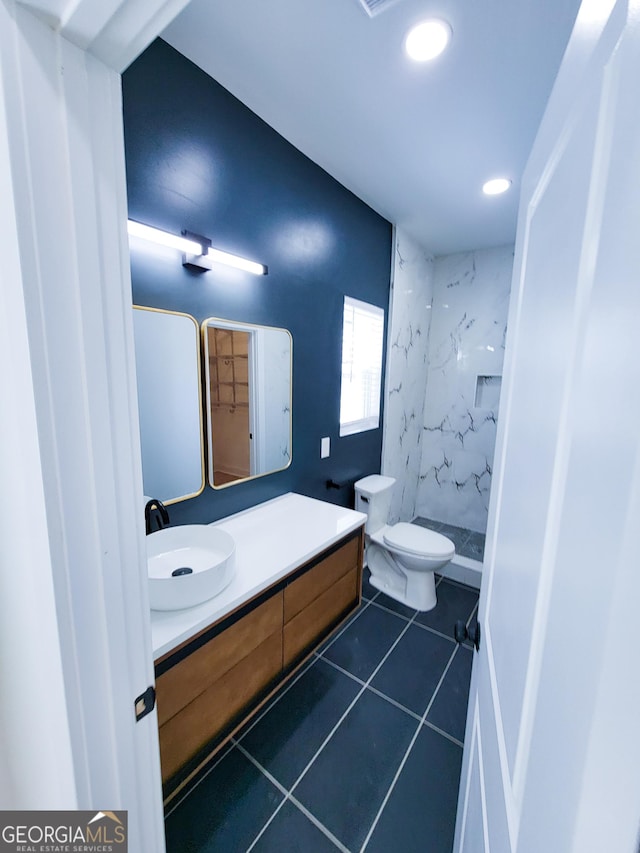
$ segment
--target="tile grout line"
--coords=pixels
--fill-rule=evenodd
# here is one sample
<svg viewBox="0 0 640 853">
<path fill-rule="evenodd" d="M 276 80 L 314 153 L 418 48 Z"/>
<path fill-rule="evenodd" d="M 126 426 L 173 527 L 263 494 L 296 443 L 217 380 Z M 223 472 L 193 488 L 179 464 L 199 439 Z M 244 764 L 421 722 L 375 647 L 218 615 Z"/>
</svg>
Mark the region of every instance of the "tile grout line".
<svg viewBox="0 0 640 853">
<path fill-rule="evenodd" d="M 241 743 L 236 741 L 235 747 L 284 795 L 282 800 L 258 833 L 246 851 L 248 853 L 252 850 L 287 801 L 291 802 L 298 809 L 343 853 L 351 853 L 302 803 L 292 795 L 292 789 L 289 791 L 259 762 L 251 755 Z"/>
<path fill-rule="evenodd" d="M 455 639 L 430 626 L 421 624 L 423 623 L 416 621 L 414 623 L 416 627 L 429 632 L 443 639 L 445 639 L 454 644 L 456 643 Z"/>
<path fill-rule="evenodd" d="M 348 618 L 344 625 L 341 628 L 330 640 L 323 648 L 322 652 L 314 651 L 314 655 L 321 655 L 335 643 L 350 626 L 356 622 L 368 607 L 372 604 L 374 599 L 365 599 L 363 598 L 357 612 L 353 618 Z"/>
<path fill-rule="evenodd" d="M 396 707 L 406 713 L 417 721 L 421 720 L 421 715 L 414 712 L 410 709 L 391 697 L 356 676 L 329 659 L 320 658 L 321 660 L 349 678 L 385 700 L 390 704 Z"/>
<path fill-rule="evenodd" d="M 448 733 L 444 730 L 436 726 L 428 720 L 424 720 L 422 723 L 423 727 L 430 728 L 436 733 L 442 736 L 461 748 L 464 748 L 464 743 Z"/>
<path fill-rule="evenodd" d="M 434 691 L 427 707 L 419 723 L 388 790 L 360 849 L 360 853 L 365 850 L 373 834 L 385 807 L 393 791 L 401 773 L 406 763 L 419 734 L 422 729 L 437 694 L 451 665 L 457 651 L 457 646 L 453 651 L 438 683 Z"/>
<path fill-rule="evenodd" d="M 361 607 L 355 617 L 347 622 L 325 647 L 322 652 L 315 651 L 311 660 L 303 665 L 297 675 L 287 683 L 270 704 L 261 711 L 253 720 L 249 726 L 238 738 L 232 737 L 229 742 L 232 746 L 236 745 L 240 747 L 241 742 L 267 714 L 319 659 L 339 669 L 345 674 L 365 686 L 367 685 L 356 677 L 334 664 L 323 656 L 323 652 L 329 649 L 333 644 L 363 613 L 380 593 L 377 591 L 373 599 L 362 599 Z M 228 754 L 229 750 L 222 749 L 222 753 L 194 785 L 187 790 L 171 807 L 164 816 L 165 820 L 191 795 Z M 361 690 L 356 698 L 362 694 Z"/>
<path fill-rule="evenodd" d="M 360 678 L 329 659 L 322 656 L 318 654 L 318 660 L 322 661 L 343 674 L 362 686 L 366 686 L 366 682 Z"/>
<path fill-rule="evenodd" d="M 368 679 L 349 705 L 331 731 L 326 737 L 314 755 L 300 775 L 290 790 L 293 792 L 312 765 L 320 753 L 331 739 L 355 704 L 362 695 L 377 673 L 406 632 L 412 622 L 408 622 L 404 627 L 396 639 L 370 675 Z"/>
<path fill-rule="evenodd" d="M 415 621 L 418 611 L 410 618 L 396 612 L 374 601 L 381 594 L 378 590 L 373 599 L 363 599 L 364 604 L 353 620 L 347 622 L 325 647 L 322 652 L 314 651 L 312 660 L 306 663 L 295 676 L 286 684 L 273 701 L 259 713 L 238 739 L 230 738 L 230 744 L 239 744 L 281 699 L 317 661 L 321 660 L 379 696 L 417 720 L 422 719 L 415 713 L 324 656 L 324 651 L 328 650 L 333 644 L 360 616 L 369 605 L 375 603 L 377 608 L 390 613 L 426 631 L 454 643 L 453 639 L 435 629 Z M 220 755 L 196 783 L 185 792 L 170 808 L 164 816 L 165 820 L 190 796 L 227 755 L 229 751 L 222 749 Z M 463 745 L 459 741 L 426 721 L 426 725 L 459 745 Z M 477 601 L 466 623 L 467 627 L 479 607 Z M 370 678 L 372 679 L 380 665 L 386 660 L 386 656 Z M 364 691 L 360 691 L 353 702 L 355 702 Z M 441 575 L 436 586 L 445 579 Z M 396 641 L 406 632 L 408 624 Z M 395 642 L 388 653 L 394 648 Z"/>
<path fill-rule="evenodd" d="M 289 794 L 288 798 L 291 803 L 296 807 L 319 829 L 331 840 L 342 853 L 351 853 L 351 851 L 326 827 L 301 802 L 293 794 Z"/>
<path fill-rule="evenodd" d="M 400 710 L 406 713 L 417 721 L 422 722 L 422 716 L 373 686 L 372 684 L 368 684 L 358 677 L 330 659 L 323 657 L 320 653 L 316 653 L 317 658 L 357 683 L 364 686 L 369 690 Z M 463 748 L 463 743 L 453 736 L 428 721 L 424 721 L 423 725 L 432 729 L 457 745 Z M 432 629 L 417 622 L 413 622 L 413 625 L 421 628 L 441 638 L 449 640 L 453 645 L 457 645 L 454 640 Z M 468 625 L 477 608 L 476 604 L 467 622 Z M 450 664 L 449 660 L 444 670 L 446 671 Z M 439 689 L 440 681 L 433 690 Z"/>
<path fill-rule="evenodd" d="M 272 814 L 262 827 L 247 849 L 246 847 L 245 853 L 250 853 L 276 817 L 279 812 L 281 811 L 288 799 L 286 792 L 284 792 L 284 795 L 276 808 Z M 244 752 L 240 744 L 237 744 L 237 748 L 244 754 Z"/>
<path fill-rule="evenodd" d="M 321 652 L 316 650 L 311 654 L 313 658 L 300 669 L 299 673 L 286 684 L 270 704 L 261 711 L 242 734 L 238 740 L 242 740 L 247 735 L 280 700 L 288 691 L 310 668 L 319 658 L 328 662 L 323 656 L 325 651 L 327 651 L 351 625 L 359 619 L 362 614 L 374 601 L 380 594 L 379 590 L 372 599 L 362 599 L 361 604 L 358 611 L 353 618 L 348 620 L 323 648 Z M 386 610 L 394 615 L 404 619 L 406 618 L 395 612 L 381 606 L 377 605 L 381 609 Z"/>
<path fill-rule="evenodd" d="M 407 621 L 410 621 L 413 617 L 407 616 L 396 611 L 391 608 L 384 605 L 378 602 L 373 602 L 372 600 L 372 604 L 379 609 L 383 610 Z"/>
<path fill-rule="evenodd" d="M 367 681 L 363 685 L 319 747 L 306 766 L 295 781 L 287 795 L 295 806 L 299 801 L 292 795 L 295 790 L 323 750 L 357 702 L 398 643 L 414 620 L 410 620 L 404 627 L 396 639 L 370 675 Z M 237 746 L 246 757 L 270 779 L 271 775 L 252 757 L 240 743 L 236 742 Z M 340 843 L 340 849 L 345 853 L 351 852 Z M 277 788 L 283 787 L 279 783 Z M 317 826 L 322 826 L 320 821 Z"/>
<path fill-rule="evenodd" d="M 420 715 L 408 708 L 371 685 L 366 685 L 366 689 L 383 699 L 393 706 L 404 712 L 416 721 L 420 721 L 421 719 Z"/>
<path fill-rule="evenodd" d="M 235 736 L 229 740 L 234 742 L 243 740 L 252 730 L 264 717 L 299 680 L 314 665 L 315 660 L 310 658 L 300 669 L 293 678 L 290 679 L 273 698 L 273 702 L 268 702 L 252 720 L 248 726 L 236 740 Z"/>
<path fill-rule="evenodd" d="M 315 663 L 317 658 L 314 657 L 304 664 L 299 671 L 282 689 L 270 704 L 261 710 L 251 722 L 247 729 L 243 731 L 239 738 L 231 737 L 227 743 L 232 745 L 243 740 L 249 733 L 280 700 Z M 164 821 L 183 803 L 185 799 L 191 795 L 228 754 L 229 750 L 222 747 L 220 756 L 216 758 L 210 767 L 203 774 L 170 808 L 164 816 Z"/>
<path fill-rule="evenodd" d="M 227 743 L 224 747 L 221 748 L 219 756 L 216 756 L 211 766 L 203 774 L 193 786 L 188 788 L 185 793 L 182 794 L 164 815 L 164 821 L 166 821 L 173 813 L 199 786 L 222 761 L 228 754 L 231 749 L 226 749 Z"/>
</svg>

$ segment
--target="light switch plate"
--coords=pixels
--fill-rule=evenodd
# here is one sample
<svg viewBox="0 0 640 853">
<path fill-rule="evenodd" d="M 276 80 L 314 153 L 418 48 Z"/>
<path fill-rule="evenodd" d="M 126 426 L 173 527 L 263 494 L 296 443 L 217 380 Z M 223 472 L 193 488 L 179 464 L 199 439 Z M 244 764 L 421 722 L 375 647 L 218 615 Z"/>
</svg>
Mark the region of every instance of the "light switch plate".
<svg viewBox="0 0 640 853">
<path fill-rule="evenodd" d="M 330 456 L 330 437 L 323 437 L 321 440 L 321 458 L 326 458 Z"/>
</svg>

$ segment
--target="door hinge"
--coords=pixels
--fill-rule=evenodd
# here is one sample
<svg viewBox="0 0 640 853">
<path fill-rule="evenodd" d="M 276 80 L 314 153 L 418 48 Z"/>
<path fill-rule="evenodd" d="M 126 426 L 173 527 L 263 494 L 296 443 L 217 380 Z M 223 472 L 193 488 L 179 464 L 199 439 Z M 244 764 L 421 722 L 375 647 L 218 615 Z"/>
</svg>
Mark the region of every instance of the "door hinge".
<svg viewBox="0 0 640 853">
<path fill-rule="evenodd" d="M 156 692 L 154 686 L 149 686 L 142 694 L 135 699 L 134 704 L 136 718 L 136 722 L 139 721 L 154 709 L 156 700 Z"/>
</svg>

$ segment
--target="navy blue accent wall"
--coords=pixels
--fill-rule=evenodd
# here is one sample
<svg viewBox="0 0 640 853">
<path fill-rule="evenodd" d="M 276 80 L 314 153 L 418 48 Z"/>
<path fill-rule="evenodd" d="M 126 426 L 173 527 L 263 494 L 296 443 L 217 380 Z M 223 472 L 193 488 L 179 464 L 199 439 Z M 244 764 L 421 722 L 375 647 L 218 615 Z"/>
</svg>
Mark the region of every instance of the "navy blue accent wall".
<svg viewBox="0 0 640 853">
<path fill-rule="evenodd" d="M 358 476 L 380 471 L 382 428 L 339 438 L 340 368 L 343 298 L 346 294 L 388 309 L 391 254 L 391 225 L 280 136 L 226 90 L 162 40 L 155 41 L 123 74 L 123 98 L 129 210 L 130 218 L 179 234 L 183 228 L 212 238 L 214 246 L 268 264 L 269 275 L 262 278 L 228 268 L 198 274 L 183 267 L 178 252 L 132 250 L 133 299 L 136 304 L 187 312 L 200 322 L 210 316 L 288 328 L 293 335 L 293 435 L 292 464 L 286 470 L 219 491 L 207 486 L 201 496 L 171 506 L 172 523 L 209 522 L 289 491 L 351 506 L 353 489 L 327 490 L 326 479 L 354 481 Z M 331 436 L 331 458 L 320 460 L 320 438 Z"/>
</svg>

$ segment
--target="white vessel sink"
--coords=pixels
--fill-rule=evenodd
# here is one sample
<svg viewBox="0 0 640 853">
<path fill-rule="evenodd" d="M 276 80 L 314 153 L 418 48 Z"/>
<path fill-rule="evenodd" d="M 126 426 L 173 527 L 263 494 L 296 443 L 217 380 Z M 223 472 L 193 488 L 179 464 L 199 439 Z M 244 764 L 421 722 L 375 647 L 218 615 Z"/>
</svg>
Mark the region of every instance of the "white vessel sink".
<svg viewBox="0 0 640 853">
<path fill-rule="evenodd" d="M 196 605 L 216 596 L 232 581 L 235 569 L 235 541 L 228 533 L 211 526 L 194 524 L 165 528 L 146 536 L 150 602 L 152 610 L 178 610 Z"/>
</svg>

